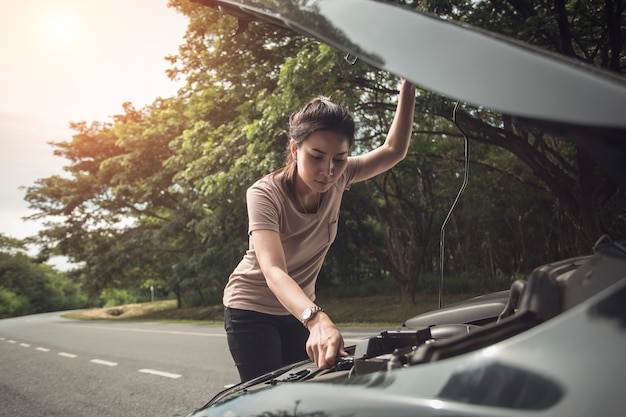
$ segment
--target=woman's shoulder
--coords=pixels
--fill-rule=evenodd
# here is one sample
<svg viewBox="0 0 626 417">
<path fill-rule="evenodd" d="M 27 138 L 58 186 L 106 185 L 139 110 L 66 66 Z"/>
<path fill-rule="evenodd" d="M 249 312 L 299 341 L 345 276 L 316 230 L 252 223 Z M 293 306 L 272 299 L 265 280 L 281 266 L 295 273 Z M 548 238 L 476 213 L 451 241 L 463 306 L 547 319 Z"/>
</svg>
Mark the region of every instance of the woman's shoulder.
<svg viewBox="0 0 626 417">
<path fill-rule="evenodd" d="M 264 195 L 272 198 L 284 198 L 286 193 L 284 185 L 281 179 L 281 174 L 271 173 L 258 179 L 248 188 L 247 193 L 248 197 L 253 194 L 258 195 Z"/>
<path fill-rule="evenodd" d="M 249 215 L 251 218 L 258 219 L 258 215 L 261 215 L 263 219 L 279 219 L 289 208 L 289 198 L 279 177 L 273 174 L 269 174 L 257 180 L 247 189 L 246 198 Z"/>
<path fill-rule="evenodd" d="M 273 172 L 263 176 L 255 181 L 253 183 L 248 189 L 265 189 L 280 190 L 284 188 L 281 178 L 282 177 L 281 173 Z"/>
</svg>

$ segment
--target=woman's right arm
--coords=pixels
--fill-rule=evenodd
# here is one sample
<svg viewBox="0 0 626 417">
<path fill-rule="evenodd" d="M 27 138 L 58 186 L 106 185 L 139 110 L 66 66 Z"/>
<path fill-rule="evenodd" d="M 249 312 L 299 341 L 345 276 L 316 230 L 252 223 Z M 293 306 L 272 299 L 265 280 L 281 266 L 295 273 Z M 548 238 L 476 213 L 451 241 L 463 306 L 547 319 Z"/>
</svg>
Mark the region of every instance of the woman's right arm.
<svg viewBox="0 0 626 417">
<path fill-rule="evenodd" d="M 281 241 L 278 233 L 271 230 L 255 230 L 251 232 L 251 238 L 257 259 L 270 290 L 274 293 L 283 306 L 292 314 L 297 317 L 304 310 L 314 304 L 306 295 L 297 283 L 288 275 L 285 256 Z"/>
<path fill-rule="evenodd" d="M 288 275 L 283 247 L 278 233 L 271 230 L 253 230 L 250 236 L 259 264 L 268 286 L 284 307 L 294 316 L 299 319 L 302 312 L 314 304 L 295 281 Z M 306 347 L 307 353 L 312 361 L 316 363 L 319 368 L 324 369 L 334 365 L 338 355 L 345 356 L 344 345 L 341 334 L 327 314 L 319 312 L 308 323 L 310 334 Z"/>
</svg>

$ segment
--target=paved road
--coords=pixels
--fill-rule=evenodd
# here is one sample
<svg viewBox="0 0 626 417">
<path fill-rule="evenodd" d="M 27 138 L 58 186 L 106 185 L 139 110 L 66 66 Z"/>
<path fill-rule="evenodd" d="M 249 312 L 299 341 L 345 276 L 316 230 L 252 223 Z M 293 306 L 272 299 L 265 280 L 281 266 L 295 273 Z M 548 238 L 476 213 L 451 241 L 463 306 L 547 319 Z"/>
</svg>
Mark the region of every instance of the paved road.
<svg viewBox="0 0 626 417">
<path fill-rule="evenodd" d="M 227 348 L 224 330 L 219 326 L 99 321 L 74 321 L 61 318 L 59 313 L 44 314 L 0 320 L 0 417 L 17 416 L 66 417 L 183 416 L 201 405 L 226 385 L 237 382 L 238 377 Z M 377 334 L 379 328 L 342 329 L 347 345 L 368 335 Z"/>
</svg>

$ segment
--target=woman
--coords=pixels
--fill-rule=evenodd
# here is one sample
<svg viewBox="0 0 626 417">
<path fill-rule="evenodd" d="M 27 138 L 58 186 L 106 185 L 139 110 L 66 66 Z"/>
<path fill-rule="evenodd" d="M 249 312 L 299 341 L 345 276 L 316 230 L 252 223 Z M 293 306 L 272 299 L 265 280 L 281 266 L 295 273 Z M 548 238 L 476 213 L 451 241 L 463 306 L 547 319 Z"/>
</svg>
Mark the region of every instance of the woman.
<svg viewBox="0 0 626 417">
<path fill-rule="evenodd" d="M 336 235 L 342 194 L 353 183 L 366 180 L 391 168 L 406 156 L 412 128 L 415 100 L 415 87 L 403 79 L 395 116 L 384 144 L 364 155 L 353 157 L 348 156 L 355 132 L 354 122 L 347 110 L 322 97 L 311 100 L 290 117 L 288 155 L 285 167 L 259 180 L 247 190 L 247 205 L 249 220 L 249 249 L 230 277 L 224 291 L 225 321 L 229 347 L 243 382 L 272 370 L 308 357 L 322 369 L 332 366 L 339 356 L 346 356 L 342 336 L 328 314 L 315 304 L 315 283 L 325 256 Z"/>
</svg>

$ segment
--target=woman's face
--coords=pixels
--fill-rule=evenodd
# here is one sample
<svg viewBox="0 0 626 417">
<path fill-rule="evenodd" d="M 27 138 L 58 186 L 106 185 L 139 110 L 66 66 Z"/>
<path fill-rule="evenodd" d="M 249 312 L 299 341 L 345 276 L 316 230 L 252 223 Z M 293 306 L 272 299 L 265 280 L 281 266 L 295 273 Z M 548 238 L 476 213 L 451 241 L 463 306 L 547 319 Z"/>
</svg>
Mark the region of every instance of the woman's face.
<svg viewBox="0 0 626 417">
<path fill-rule="evenodd" d="M 321 193 L 327 191 L 338 178 L 342 175 L 346 168 L 349 148 L 349 140 L 344 134 L 336 132 L 319 130 L 314 132 L 305 140 L 301 144 L 299 148 L 296 146 L 295 142 L 291 141 L 291 152 L 298 165 L 298 179 L 306 185 L 312 192 Z"/>
</svg>

